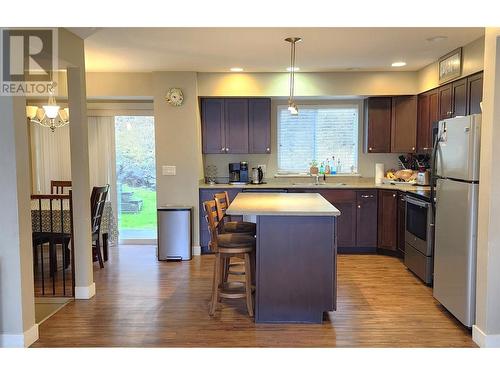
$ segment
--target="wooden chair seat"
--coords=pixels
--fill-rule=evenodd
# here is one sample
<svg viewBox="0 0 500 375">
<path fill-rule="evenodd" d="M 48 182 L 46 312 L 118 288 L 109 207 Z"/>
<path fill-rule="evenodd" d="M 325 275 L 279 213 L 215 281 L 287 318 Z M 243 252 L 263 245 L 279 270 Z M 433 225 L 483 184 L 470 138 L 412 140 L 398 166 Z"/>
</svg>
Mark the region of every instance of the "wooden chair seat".
<svg viewBox="0 0 500 375">
<path fill-rule="evenodd" d="M 255 235 L 256 233 L 256 225 L 255 223 L 247 222 L 242 222 L 233 221 L 229 222 L 226 222 L 223 226 L 223 232 L 228 233 L 243 233 Z"/>
<path fill-rule="evenodd" d="M 219 234 L 217 237 L 218 247 L 219 245 L 219 252 L 228 248 L 236 249 L 240 252 L 243 253 L 247 252 L 251 252 L 254 247 L 256 242 L 255 237 L 248 235 L 244 234 L 230 233 L 225 234 Z"/>
</svg>

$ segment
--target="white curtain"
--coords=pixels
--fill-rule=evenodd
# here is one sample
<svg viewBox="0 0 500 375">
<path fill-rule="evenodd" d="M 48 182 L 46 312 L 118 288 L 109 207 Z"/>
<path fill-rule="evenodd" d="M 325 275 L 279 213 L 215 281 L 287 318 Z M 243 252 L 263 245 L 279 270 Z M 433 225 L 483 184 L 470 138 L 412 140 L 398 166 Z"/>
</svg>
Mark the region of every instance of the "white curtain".
<svg viewBox="0 0 500 375">
<path fill-rule="evenodd" d="M 53 132 L 46 128 L 36 125 L 31 126 L 32 173 L 33 179 L 33 193 L 38 194 L 50 194 L 50 180 L 71 180 L 70 142 L 69 136 L 70 125 L 57 129 Z M 110 198 L 115 216 L 117 212 L 116 177 L 115 148 L 114 116 L 88 116 L 90 186 L 97 186 L 110 185 Z"/>
<path fill-rule="evenodd" d="M 34 194 L 50 194 L 50 180 L 71 180 L 71 163 L 70 156 L 69 127 L 65 127 L 57 129 L 53 132 L 49 129 L 36 125 L 30 125 L 31 139 L 32 165 L 33 184 L 32 189 Z"/>
</svg>

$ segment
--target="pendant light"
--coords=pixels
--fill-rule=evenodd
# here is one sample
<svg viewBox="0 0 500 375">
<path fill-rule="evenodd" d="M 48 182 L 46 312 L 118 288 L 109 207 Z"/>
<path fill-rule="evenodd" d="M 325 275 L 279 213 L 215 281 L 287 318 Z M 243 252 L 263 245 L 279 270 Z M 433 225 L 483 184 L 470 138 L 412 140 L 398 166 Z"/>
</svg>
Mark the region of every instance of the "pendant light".
<svg viewBox="0 0 500 375">
<path fill-rule="evenodd" d="M 289 71 L 290 69 L 290 90 L 288 104 L 288 109 L 292 115 L 298 115 L 298 108 L 294 100 L 294 77 L 296 69 L 295 68 L 295 49 L 296 43 L 302 40 L 300 37 L 289 37 L 284 40 L 291 44 L 291 61 Z"/>
</svg>

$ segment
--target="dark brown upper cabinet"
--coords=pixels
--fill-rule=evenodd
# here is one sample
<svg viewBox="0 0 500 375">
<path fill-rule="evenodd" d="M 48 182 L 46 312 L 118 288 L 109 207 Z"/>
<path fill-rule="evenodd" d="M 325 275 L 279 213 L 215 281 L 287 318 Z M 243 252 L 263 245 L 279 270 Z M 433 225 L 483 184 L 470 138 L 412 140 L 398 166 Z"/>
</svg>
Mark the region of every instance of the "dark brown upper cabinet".
<svg viewBox="0 0 500 375">
<path fill-rule="evenodd" d="M 397 152 L 412 153 L 416 151 L 417 114 L 417 96 L 397 96 L 392 98 L 391 140 L 391 152 Z"/>
<path fill-rule="evenodd" d="M 438 91 L 439 93 L 439 118 L 440 120 L 452 117 L 453 109 L 453 105 L 452 84 L 450 83 L 443 86 L 439 87 Z"/>
<path fill-rule="evenodd" d="M 226 139 L 225 149 L 226 153 L 233 154 L 248 154 L 249 149 L 248 144 L 248 99 L 235 98 L 235 99 L 224 99 L 225 113 L 225 141 Z"/>
<path fill-rule="evenodd" d="M 423 93 L 418 96 L 418 109 L 417 132 L 417 151 L 420 153 L 430 153 L 433 147 L 432 132 L 432 128 L 434 123 L 439 120 L 439 94 L 437 89 L 435 89 L 430 91 Z"/>
<path fill-rule="evenodd" d="M 201 98 L 201 116 L 203 144 L 203 153 L 208 154 L 228 153 L 232 154 L 265 153 L 271 153 L 270 141 L 271 137 L 271 121 L 270 108 L 271 104 L 269 98 Z"/>
<path fill-rule="evenodd" d="M 398 248 L 397 237 L 398 239 L 398 210 L 397 191 L 387 190 L 378 190 L 378 248 L 387 250 L 397 252 Z"/>
<path fill-rule="evenodd" d="M 249 153 L 254 154 L 262 154 L 271 152 L 271 100 L 268 98 L 253 98 L 249 100 Z"/>
<path fill-rule="evenodd" d="M 415 152 L 416 148 L 417 105 L 417 100 L 416 96 L 396 96 L 394 97 L 370 97 L 365 100 L 365 117 L 367 136 L 367 152 L 372 153 L 384 153 Z"/>
<path fill-rule="evenodd" d="M 387 153 L 391 152 L 391 123 L 392 101 L 392 97 L 370 97 L 365 100 L 365 116 L 367 136 L 367 151 L 370 153 Z"/>
<path fill-rule="evenodd" d="M 452 117 L 461 116 L 465 116 L 468 114 L 467 101 L 467 79 L 465 78 L 452 82 Z"/>
<path fill-rule="evenodd" d="M 212 154 L 225 153 L 226 142 L 225 139 L 225 120 L 224 99 L 216 98 L 207 98 L 201 100 L 201 112 L 202 114 L 201 119 L 202 125 L 203 153 L 208 154 Z"/>
<path fill-rule="evenodd" d="M 483 89 L 483 72 L 467 77 L 467 86 L 468 108 L 468 114 L 479 114 L 482 112 L 480 106 L 480 102 L 482 101 Z"/>
</svg>

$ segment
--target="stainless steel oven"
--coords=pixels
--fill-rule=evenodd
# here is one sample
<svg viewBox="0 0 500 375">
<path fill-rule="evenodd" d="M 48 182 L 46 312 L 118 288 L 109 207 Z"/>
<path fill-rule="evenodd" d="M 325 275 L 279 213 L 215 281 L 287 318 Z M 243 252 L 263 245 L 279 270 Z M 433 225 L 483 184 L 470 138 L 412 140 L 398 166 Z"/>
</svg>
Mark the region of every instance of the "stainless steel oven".
<svg viewBox="0 0 500 375">
<path fill-rule="evenodd" d="M 433 250 L 434 228 L 433 211 L 430 202 L 423 199 L 419 199 L 407 194 L 406 199 L 406 215 L 405 238 L 405 265 L 426 283 L 432 284 L 433 260 Z"/>
</svg>

